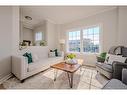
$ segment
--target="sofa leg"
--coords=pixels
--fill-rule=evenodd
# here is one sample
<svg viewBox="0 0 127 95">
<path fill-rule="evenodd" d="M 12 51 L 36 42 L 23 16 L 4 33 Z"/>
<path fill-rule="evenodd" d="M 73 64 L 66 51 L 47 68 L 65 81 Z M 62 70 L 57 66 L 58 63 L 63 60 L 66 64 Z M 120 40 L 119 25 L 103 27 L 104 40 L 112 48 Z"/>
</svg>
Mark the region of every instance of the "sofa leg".
<svg viewBox="0 0 127 95">
<path fill-rule="evenodd" d="M 24 79 L 19 82 L 24 83 L 25 80 Z"/>
</svg>

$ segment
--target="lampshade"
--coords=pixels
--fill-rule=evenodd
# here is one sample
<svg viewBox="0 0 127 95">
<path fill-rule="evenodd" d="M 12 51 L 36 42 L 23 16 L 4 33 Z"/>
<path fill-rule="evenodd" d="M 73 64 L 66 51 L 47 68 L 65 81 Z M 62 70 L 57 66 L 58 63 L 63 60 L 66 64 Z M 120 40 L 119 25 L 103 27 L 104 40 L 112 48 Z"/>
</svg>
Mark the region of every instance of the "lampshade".
<svg viewBox="0 0 127 95">
<path fill-rule="evenodd" d="M 59 43 L 61 44 L 65 44 L 65 40 L 64 39 L 60 39 Z"/>
</svg>

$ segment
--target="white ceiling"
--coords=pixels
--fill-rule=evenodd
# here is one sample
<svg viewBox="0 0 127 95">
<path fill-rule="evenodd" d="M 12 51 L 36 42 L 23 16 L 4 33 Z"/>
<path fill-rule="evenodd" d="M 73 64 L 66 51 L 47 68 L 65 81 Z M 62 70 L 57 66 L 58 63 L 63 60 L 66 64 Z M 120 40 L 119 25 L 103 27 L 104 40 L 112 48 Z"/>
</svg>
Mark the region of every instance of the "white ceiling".
<svg viewBox="0 0 127 95">
<path fill-rule="evenodd" d="M 25 25 L 29 27 L 32 27 L 36 25 L 36 24 L 43 23 L 44 20 L 49 20 L 57 24 L 62 24 L 69 23 L 76 20 L 82 19 L 89 16 L 105 11 L 113 8 L 117 8 L 116 7 L 108 6 L 22 6 L 21 9 L 21 20 L 24 24 Z M 33 20 L 29 21 L 25 19 L 24 20 L 24 16 L 29 16 L 33 18 L 31 19 Z"/>
</svg>

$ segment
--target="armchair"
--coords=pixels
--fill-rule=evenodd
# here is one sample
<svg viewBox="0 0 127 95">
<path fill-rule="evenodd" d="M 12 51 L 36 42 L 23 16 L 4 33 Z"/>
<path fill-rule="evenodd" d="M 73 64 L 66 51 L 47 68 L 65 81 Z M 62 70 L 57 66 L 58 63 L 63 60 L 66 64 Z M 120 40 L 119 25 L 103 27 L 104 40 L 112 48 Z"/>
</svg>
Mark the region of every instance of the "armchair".
<svg viewBox="0 0 127 95">
<path fill-rule="evenodd" d="M 112 66 L 113 68 L 112 67 L 113 71 L 113 78 L 117 79 L 122 80 L 122 70 L 123 68 L 127 68 L 127 63 L 123 63 L 114 61 Z"/>
<path fill-rule="evenodd" d="M 103 87 L 102 89 L 127 89 L 127 69 L 125 68 L 124 68 L 120 70 L 122 77 L 121 76 L 122 80 L 121 81 L 118 79 L 112 79 L 107 82 Z M 118 62 L 118 64 L 119 64 L 119 63 Z"/>
<path fill-rule="evenodd" d="M 99 73 L 104 75 L 105 76 L 109 79 L 114 78 L 120 79 L 121 81 L 121 69 L 124 69 L 122 68 L 127 67 L 127 63 L 126 62 L 124 63 L 114 61 L 112 64 L 108 64 L 104 62 L 105 63 L 99 62 L 96 63 L 96 69 L 98 73 L 99 71 Z M 118 47 L 113 47 L 109 50 L 108 54 L 120 55 L 126 57 L 127 55 L 127 48 L 122 46 L 116 46 Z"/>
</svg>

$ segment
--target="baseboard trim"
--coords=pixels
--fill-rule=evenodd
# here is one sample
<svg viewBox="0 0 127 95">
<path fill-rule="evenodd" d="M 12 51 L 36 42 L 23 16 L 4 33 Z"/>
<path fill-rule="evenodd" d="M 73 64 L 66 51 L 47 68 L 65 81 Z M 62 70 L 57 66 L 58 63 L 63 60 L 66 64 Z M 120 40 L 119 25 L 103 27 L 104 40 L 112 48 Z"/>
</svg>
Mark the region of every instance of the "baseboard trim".
<svg viewBox="0 0 127 95">
<path fill-rule="evenodd" d="M 0 84 L 1 84 L 14 75 L 11 74 L 11 73 L 7 75 L 1 79 L 0 80 Z"/>
<path fill-rule="evenodd" d="M 96 66 L 91 65 L 83 64 L 83 66 L 92 67 L 92 68 L 96 68 Z"/>
</svg>

